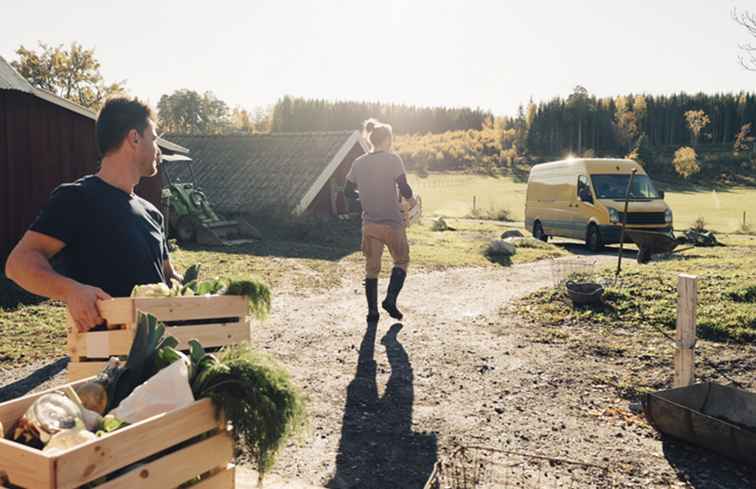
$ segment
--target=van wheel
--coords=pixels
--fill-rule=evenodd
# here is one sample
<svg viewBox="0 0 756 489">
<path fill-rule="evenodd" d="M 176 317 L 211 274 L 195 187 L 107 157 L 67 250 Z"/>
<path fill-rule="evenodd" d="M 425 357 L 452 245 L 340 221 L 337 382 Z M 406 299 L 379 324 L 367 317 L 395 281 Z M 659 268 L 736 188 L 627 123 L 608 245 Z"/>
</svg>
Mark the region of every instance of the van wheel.
<svg viewBox="0 0 756 489">
<path fill-rule="evenodd" d="M 533 231 L 532 233 L 535 239 L 539 240 L 543 242 L 547 242 L 548 241 L 548 237 L 545 233 L 540 222 L 536 221 L 533 227 Z"/>
<path fill-rule="evenodd" d="M 588 229 L 586 239 L 586 244 L 590 251 L 595 252 L 599 252 L 603 250 L 604 245 L 602 241 L 598 227 L 594 224 L 591 224 Z"/>
</svg>

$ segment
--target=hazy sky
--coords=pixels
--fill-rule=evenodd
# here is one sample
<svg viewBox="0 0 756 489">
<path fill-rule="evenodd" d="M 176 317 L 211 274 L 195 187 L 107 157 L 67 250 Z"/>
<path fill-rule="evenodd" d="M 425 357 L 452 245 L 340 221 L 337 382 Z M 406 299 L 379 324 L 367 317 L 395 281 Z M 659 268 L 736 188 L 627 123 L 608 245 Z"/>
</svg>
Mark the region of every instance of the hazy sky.
<svg viewBox="0 0 756 489">
<path fill-rule="evenodd" d="M 745 31 L 730 19 L 732 7 L 756 10 L 754 3 L 740 0 L 707 0 L 621 1 L 607 0 L 375 1 L 321 0 L 314 2 L 253 0 L 245 2 L 176 0 L 115 2 L 86 0 L 20 2 L 2 0 L 0 7 L 0 56 L 14 60 L 17 46 L 35 47 L 38 41 L 55 44 L 77 41 L 96 50 L 106 81 L 125 80 L 129 92 L 156 104 L 161 95 L 182 88 L 213 92 L 228 103 L 249 108 L 273 103 L 284 94 L 313 98 L 394 102 L 421 105 L 472 106 L 491 110 L 498 114 L 511 114 L 531 97 L 536 101 L 569 94 L 577 83 L 599 96 L 633 93 L 709 92 L 753 90 L 756 73 L 747 72 L 737 64 L 738 44 L 751 40 Z"/>
</svg>

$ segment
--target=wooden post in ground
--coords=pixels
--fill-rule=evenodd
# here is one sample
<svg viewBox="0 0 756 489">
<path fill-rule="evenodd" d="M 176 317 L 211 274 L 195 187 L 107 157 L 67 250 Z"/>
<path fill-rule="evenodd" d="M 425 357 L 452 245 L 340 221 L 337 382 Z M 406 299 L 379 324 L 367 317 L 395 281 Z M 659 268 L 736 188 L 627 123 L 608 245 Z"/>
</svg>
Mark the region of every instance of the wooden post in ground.
<svg viewBox="0 0 756 489">
<path fill-rule="evenodd" d="M 694 350 L 696 342 L 696 318 L 697 296 L 697 285 L 698 277 L 693 275 L 681 274 L 678 279 L 678 307 L 676 333 L 677 348 L 675 354 L 675 371 L 673 387 L 684 387 L 694 384 Z"/>
</svg>

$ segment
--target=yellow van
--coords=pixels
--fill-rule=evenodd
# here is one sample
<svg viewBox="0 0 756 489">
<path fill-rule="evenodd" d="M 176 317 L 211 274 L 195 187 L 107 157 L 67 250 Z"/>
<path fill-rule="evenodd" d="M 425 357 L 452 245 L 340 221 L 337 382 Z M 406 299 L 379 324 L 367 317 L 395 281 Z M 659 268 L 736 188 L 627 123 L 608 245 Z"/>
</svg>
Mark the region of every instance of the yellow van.
<svg viewBox="0 0 756 489">
<path fill-rule="evenodd" d="M 623 219 L 625 196 L 631 172 L 637 170 L 631 187 L 626 227 L 662 231 L 672 231 L 672 211 L 664 201 L 664 193 L 657 190 L 641 165 L 632 160 L 616 159 L 570 159 L 536 165 L 531 169 L 528 181 L 524 222 L 535 238 L 545 241 L 551 236 L 563 237 L 584 240 L 591 250 L 598 251 L 606 244 L 620 243 L 620 225 Z"/>
</svg>

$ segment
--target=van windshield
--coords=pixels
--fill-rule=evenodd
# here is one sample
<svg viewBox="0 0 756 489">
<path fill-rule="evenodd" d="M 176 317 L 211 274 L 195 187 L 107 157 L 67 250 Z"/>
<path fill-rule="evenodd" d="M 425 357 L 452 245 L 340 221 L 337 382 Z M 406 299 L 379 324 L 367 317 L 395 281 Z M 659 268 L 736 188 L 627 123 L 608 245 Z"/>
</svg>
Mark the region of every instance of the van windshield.
<svg viewBox="0 0 756 489">
<path fill-rule="evenodd" d="M 624 199 L 630 175 L 611 174 L 609 175 L 592 175 L 591 177 L 595 193 L 599 199 Z M 650 178 L 646 175 L 637 175 L 633 178 L 632 187 L 629 193 L 630 199 L 656 199 L 660 198 L 658 192 L 655 188 Z"/>
</svg>

